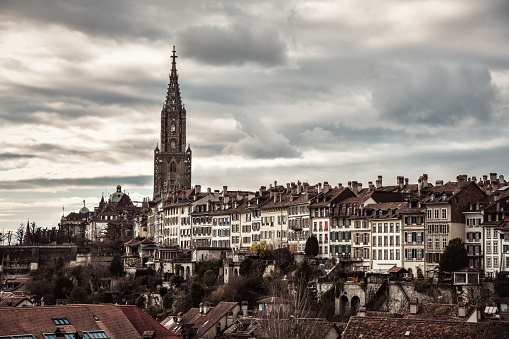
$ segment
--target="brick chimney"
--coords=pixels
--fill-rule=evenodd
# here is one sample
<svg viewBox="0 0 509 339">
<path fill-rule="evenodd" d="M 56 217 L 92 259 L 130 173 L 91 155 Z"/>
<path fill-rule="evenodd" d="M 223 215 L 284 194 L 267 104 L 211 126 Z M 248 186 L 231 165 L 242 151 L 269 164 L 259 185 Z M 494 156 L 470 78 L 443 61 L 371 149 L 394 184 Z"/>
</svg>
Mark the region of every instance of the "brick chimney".
<svg viewBox="0 0 509 339">
<path fill-rule="evenodd" d="M 207 314 L 209 312 L 210 308 L 210 304 L 207 300 L 205 303 L 204 301 L 203 310 L 203 314 Z"/>
<path fill-rule="evenodd" d="M 195 194 L 197 194 L 201 193 L 201 185 L 195 185 Z"/>
<path fill-rule="evenodd" d="M 439 187 L 443 186 L 443 180 L 437 180 L 435 184 L 437 186 L 435 187 Z"/>
<path fill-rule="evenodd" d="M 351 188 L 352 192 L 356 195 L 358 195 L 358 182 L 356 181 L 352 181 L 351 184 Z"/>
<path fill-rule="evenodd" d="M 376 187 L 377 189 L 382 187 L 382 176 L 380 175 L 379 174 L 378 178 L 375 183 L 376 185 Z"/>
<path fill-rule="evenodd" d="M 464 187 L 466 185 L 467 181 L 467 175 L 465 174 L 461 175 L 458 175 L 457 178 L 457 182 L 459 183 L 459 187 L 460 189 Z"/>
</svg>

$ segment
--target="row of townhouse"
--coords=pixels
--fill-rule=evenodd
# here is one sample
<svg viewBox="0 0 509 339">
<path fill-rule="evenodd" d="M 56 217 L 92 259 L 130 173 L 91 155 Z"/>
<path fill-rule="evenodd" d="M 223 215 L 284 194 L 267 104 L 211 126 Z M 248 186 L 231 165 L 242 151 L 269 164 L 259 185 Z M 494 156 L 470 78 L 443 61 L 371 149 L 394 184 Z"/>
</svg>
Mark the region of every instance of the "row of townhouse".
<svg viewBox="0 0 509 339">
<path fill-rule="evenodd" d="M 393 266 L 403 267 L 413 274 L 423 274 L 438 267 L 441 255 L 451 239 L 459 237 L 466 242 L 471 267 L 482 269 L 489 275 L 504 269 L 509 263 L 503 256 L 505 248 L 509 256 L 509 242 L 493 240 L 509 232 L 500 228 L 507 211 L 507 184 L 502 176 L 478 181 L 465 175 L 458 176 L 457 181 L 445 183 L 439 180 L 433 185 L 428 183 L 427 175 L 422 175 L 416 184 L 409 184 L 407 179 L 398 176 L 395 186 L 383 186 L 381 176 L 375 183 L 364 188 L 358 182 L 350 182 L 346 188 L 341 185 L 333 187 L 327 183 L 312 186 L 306 183 L 293 183 L 282 186 L 261 187 L 257 192 L 228 191 L 226 186 L 220 191 L 201 192 L 200 186 L 171 195 L 162 203 L 164 221 L 160 229 L 147 227 L 155 232 L 146 236 L 156 239 L 159 246 L 178 246 L 182 248 L 210 247 L 233 248 L 249 247 L 264 240 L 275 248 L 287 247 L 293 252 L 303 252 L 306 241 L 311 235 L 316 236 L 319 244 L 319 257 L 342 261 L 351 269 L 364 271 L 375 270 L 386 270 Z"/>
</svg>

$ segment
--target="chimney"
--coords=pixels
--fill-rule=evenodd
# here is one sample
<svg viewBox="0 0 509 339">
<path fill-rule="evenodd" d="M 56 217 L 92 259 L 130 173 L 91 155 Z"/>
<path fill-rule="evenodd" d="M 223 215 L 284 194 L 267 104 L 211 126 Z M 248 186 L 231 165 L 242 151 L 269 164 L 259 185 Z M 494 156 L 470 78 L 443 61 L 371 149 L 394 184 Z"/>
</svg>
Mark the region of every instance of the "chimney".
<svg viewBox="0 0 509 339">
<path fill-rule="evenodd" d="M 327 193 L 330 189 L 330 184 L 329 186 L 328 182 L 324 182 L 323 189 L 323 193 Z"/>
<path fill-rule="evenodd" d="M 377 189 L 382 187 L 382 177 L 383 176 L 379 175 L 377 180 L 376 181 L 376 187 Z"/>
<path fill-rule="evenodd" d="M 486 185 L 487 179 L 488 181 L 488 176 L 487 175 L 483 175 L 483 181 Z"/>
<path fill-rule="evenodd" d="M 302 190 L 301 184 L 299 180 L 297 183 L 297 194 L 301 194 Z"/>
<path fill-rule="evenodd" d="M 259 196 L 263 196 L 263 194 L 266 190 L 266 186 L 261 186 L 259 190 Z"/>
<path fill-rule="evenodd" d="M 459 302 L 458 307 L 458 317 L 463 318 L 465 318 L 468 314 L 470 310 L 470 303 L 467 299 L 466 301 Z"/>
<path fill-rule="evenodd" d="M 226 326 L 226 327 L 230 327 L 233 323 L 234 319 L 234 316 L 232 311 L 230 311 L 227 313 Z"/>
<path fill-rule="evenodd" d="M 490 180 L 492 183 L 496 183 L 497 181 L 497 173 L 490 173 Z"/>
<path fill-rule="evenodd" d="M 467 182 L 467 175 L 463 174 L 464 175 L 459 175 L 457 176 L 457 180 L 459 184 L 459 187 L 460 189 L 464 187 Z"/>
<path fill-rule="evenodd" d="M 477 183 L 477 179 L 476 176 L 472 176 L 471 180 L 475 183 Z"/>
<path fill-rule="evenodd" d="M 366 308 L 367 307 L 363 306 L 361 307 L 360 307 L 358 312 L 357 315 L 358 316 L 362 317 L 366 317 Z"/>
<path fill-rule="evenodd" d="M 409 182 L 409 179 L 407 178 L 405 178 L 405 186 L 408 186 Z"/>
<path fill-rule="evenodd" d="M 317 190 L 318 194 L 322 193 L 322 185 L 323 184 L 319 183 L 317 184 L 318 188 Z"/>
<path fill-rule="evenodd" d="M 228 195 L 227 186 L 223 186 L 223 197 L 226 197 Z"/>
<path fill-rule="evenodd" d="M 358 193 L 362 191 L 362 183 L 358 183 L 357 185 L 358 189 L 357 188 Z"/>
<path fill-rule="evenodd" d="M 177 316 L 177 322 L 179 323 L 181 322 L 183 317 L 183 313 L 181 312 L 179 312 Z"/>
<path fill-rule="evenodd" d="M 422 177 L 422 188 L 427 188 L 428 186 L 428 176 L 427 174 L 423 174 Z"/>
<path fill-rule="evenodd" d="M 503 175 L 499 175 L 499 183 L 505 184 L 506 182 Z"/>
<path fill-rule="evenodd" d="M 353 192 L 356 196 L 358 193 L 358 185 L 357 181 L 353 181 L 350 183 L 349 181 L 349 186 L 351 186 L 352 193 Z"/>
<path fill-rule="evenodd" d="M 247 317 L 248 313 L 248 302 L 246 301 L 242 301 L 241 305 L 241 309 L 243 313 L 244 317 Z"/>
<path fill-rule="evenodd" d="M 211 188 L 209 186 L 207 189 L 207 192 L 210 196 L 211 192 Z"/>
<path fill-rule="evenodd" d="M 203 311 L 204 307 L 204 303 L 202 301 L 199 305 L 200 311 L 200 313 L 205 313 Z"/>
<path fill-rule="evenodd" d="M 402 189 L 404 188 L 404 177 L 402 176 L 398 176 L 397 179 L 397 184 L 401 190 Z"/>
<path fill-rule="evenodd" d="M 201 185 L 195 185 L 195 194 L 197 194 L 201 193 Z"/>
<path fill-rule="evenodd" d="M 278 200 L 279 194 L 280 193 L 276 191 L 276 193 L 275 191 L 273 195 L 274 197 L 274 202 L 277 202 Z"/>
<path fill-rule="evenodd" d="M 274 188 L 278 187 L 277 186 L 277 181 L 274 181 Z"/>
<path fill-rule="evenodd" d="M 410 300 L 410 314 L 412 315 L 416 315 L 418 312 L 418 299 L 416 298 L 414 298 Z"/>
<path fill-rule="evenodd" d="M 369 181 L 368 183 L 369 191 L 373 191 L 374 190 L 374 186 L 372 181 Z"/>
<path fill-rule="evenodd" d="M 203 314 L 207 314 L 209 311 L 210 307 L 210 304 L 207 300 L 205 303 L 204 301 L 203 310 Z"/>
<path fill-rule="evenodd" d="M 437 180 L 435 184 L 436 184 L 436 187 L 441 187 L 443 184 L 443 180 Z"/>
</svg>

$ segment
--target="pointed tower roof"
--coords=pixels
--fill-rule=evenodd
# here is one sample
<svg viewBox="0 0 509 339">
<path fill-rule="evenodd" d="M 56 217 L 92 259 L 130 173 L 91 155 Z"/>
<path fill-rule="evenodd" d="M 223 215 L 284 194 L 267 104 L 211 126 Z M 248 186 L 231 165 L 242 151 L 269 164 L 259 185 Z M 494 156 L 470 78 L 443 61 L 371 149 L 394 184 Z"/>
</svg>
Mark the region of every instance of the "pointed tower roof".
<svg viewBox="0 0 509 339">
<path fill-rule="evenodd" d="M 175 46 L 173 46 L 172 54 L 171 59 L 172 57 L 172 66 L 171 71 L 169 75 L 169 79 L 170 81 L 168 87 L 164 109 L 168 110 L 175 106 L 179 110 L 183 108 L 181 100 L 180 90 L 178 81 L 178 77 L 176 65 L 176 58 L 178 57 L 176 54 Z"/>
</svg>

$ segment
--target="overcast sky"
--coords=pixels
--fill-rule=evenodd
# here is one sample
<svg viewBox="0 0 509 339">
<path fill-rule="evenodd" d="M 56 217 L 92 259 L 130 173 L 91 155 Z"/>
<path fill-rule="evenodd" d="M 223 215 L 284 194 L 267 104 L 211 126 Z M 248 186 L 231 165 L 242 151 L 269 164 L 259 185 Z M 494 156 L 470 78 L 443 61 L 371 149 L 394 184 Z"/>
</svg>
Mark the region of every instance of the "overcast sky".
<svg viewBox="0 0 509 339">
<path fill-rule="evenodd" d="M 118 183 L 136 200 L 152 195 L 153 173 L 153 150 L 159 141 L 160 111 L 165 98 L 172 48 L 175 44 L 182 99 L 187 109 L 187 139 L 193 151 L 192 183 L 203 187 L 256 190 L 262 185 L 297 181 L 343 183 L 354 180 L 366 184 L 382 174 L 386 185 L 395 184 L 397 175 L 406 176 L 412 184 L 425 172 L 431 180 L 454 180 L 459 173 L 477 177 L 494 172 L 509 176 L 509 2 L 505 0 L 412 1 L 408 0 L 281 1 L 82 1 L 13 1 L 0 0 L 0 229 L 15 229 L 28 218 L 43 227 L 56 227 L 63 212 L 78 211 L 84 198 L 89 209 L 98 204 L 102 194 L 112 193 Z"/>
</svg>

